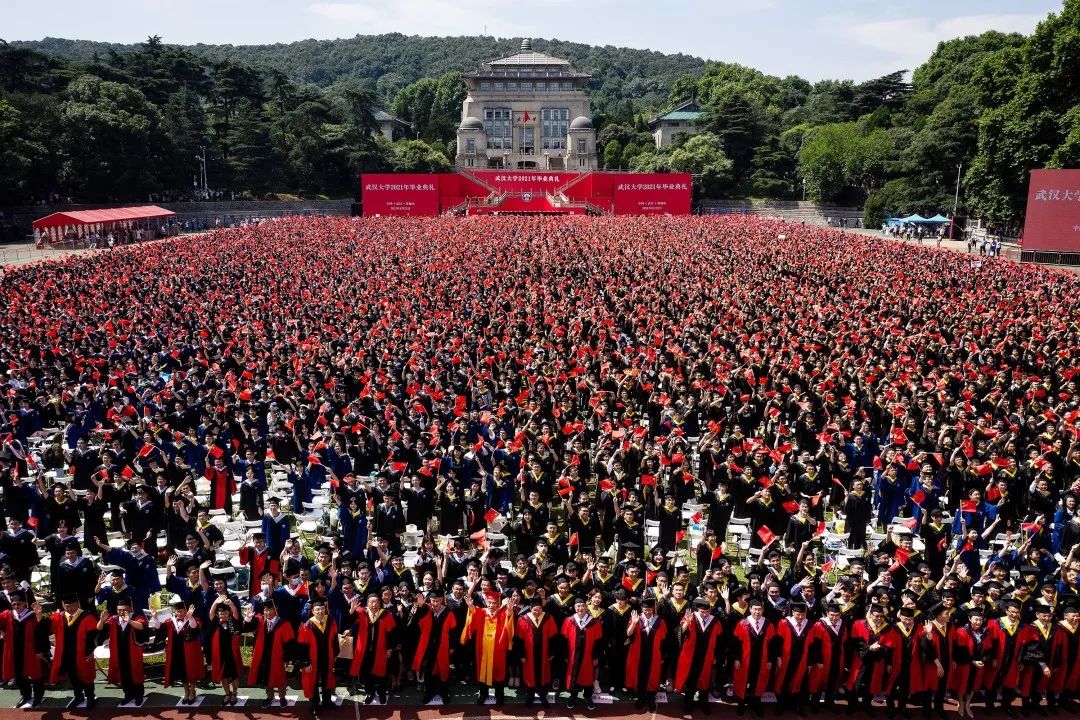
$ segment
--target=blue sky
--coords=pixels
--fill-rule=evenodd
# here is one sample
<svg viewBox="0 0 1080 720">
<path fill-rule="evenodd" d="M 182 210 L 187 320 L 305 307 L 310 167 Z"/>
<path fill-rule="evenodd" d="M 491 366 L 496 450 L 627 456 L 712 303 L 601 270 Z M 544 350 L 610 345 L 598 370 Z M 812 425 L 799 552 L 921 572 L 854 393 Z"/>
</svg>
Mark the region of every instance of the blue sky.
<svg viewBox="0 0 1080 720">
<path fill-rule="evenodd" d="M 693 0 L 669 3 L 653 0 L 19 0 L 4 0 L 0 37 L 10 40 L 33 40 L 47 36 L 133 43 L 157 33 L 170 43 L 189 44 L 198 42 L 244 44 L 286 42 L 308 38 L 326 39 L 387 32 L 421 35 L 487 34 L 502 37 L 529 36 L 693 54 L 710 59 L 741 63 L 777 75 L 798 74 L 811 80 L 826 78 L 868 79 L 899 69 L 913 69 L 927 58 L 939 41 L 994 29 L 1028 33 L 1049 13 L 1061 10 L 1061 0 Z"/>
</svg>

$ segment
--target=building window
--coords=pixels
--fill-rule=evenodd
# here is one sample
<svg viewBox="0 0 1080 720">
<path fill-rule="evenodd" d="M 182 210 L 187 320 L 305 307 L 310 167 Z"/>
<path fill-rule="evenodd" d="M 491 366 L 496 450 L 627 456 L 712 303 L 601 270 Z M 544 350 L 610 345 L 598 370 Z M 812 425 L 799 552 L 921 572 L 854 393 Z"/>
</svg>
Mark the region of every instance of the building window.
<svg viewBox="0 0 1080 720">
<path fill-rule="evenodd" d="M 566 138 L 569 126 L 569 108 L 541 108 L 541 126 L 542 148 L 547 149 L 566 149 Z"/>
<path fill-rule="evenodd" d="M 522 127 L 520 135 L 520 152 L 525 155 L 531 155 L 535 154 L 535 144 L 534 127 Z"/>
<path fill-rule="evenodd" d="M 466 141 L 466 151 L 469 155 L 475 153 L 475 138 L 468 138 Z"/>
<path fill-rule="evenodd" d="M 539 91 L 546 91 L 547 89 L 547 83 L 545 82 L 537 82 L 536 85 L 536 90 Z"/>
<path fill-rule="evenodd" d="M 485 108 L 484 125 L 487 138 L 487 149 L 512 149 L 512 110 L 508 108 Z"/>
<path fill-rule="evenodd" d="M 507 90 L 510 91 L 517 91 L 518 89 L 518 82 L 508 81 L 507 84 Z"/>
<path fill-rule="evenodd" d="M 569 81 L 563 81 L 561 84 L 561 89 L 564 91 L 569 91 L 573 90 L 573 83 Z"/>
<path fill-rule="evenodd" d="M 530 81 L 523 81 L 520 85 L 520 89 L 525 92 L 533 92 L 533 83 Z"/>
<path fill-rule="evenodd" d="M 500 81 L 493 83 L 493 90 L 497 92 L 504 91 L 504 83 Z"/>
<path fill-rule="evenodd" d="M 482 81 L 480 84 L 480 91 L 491 91 L 492 85 L 490 81 Z"/>
<path fill-rule="evenodd" d="M 587 153 L 587 140 L 583 139 L 579 139 L 577 142 L 578 152 L 579 154 L 583 155 Z"/>
</svg>

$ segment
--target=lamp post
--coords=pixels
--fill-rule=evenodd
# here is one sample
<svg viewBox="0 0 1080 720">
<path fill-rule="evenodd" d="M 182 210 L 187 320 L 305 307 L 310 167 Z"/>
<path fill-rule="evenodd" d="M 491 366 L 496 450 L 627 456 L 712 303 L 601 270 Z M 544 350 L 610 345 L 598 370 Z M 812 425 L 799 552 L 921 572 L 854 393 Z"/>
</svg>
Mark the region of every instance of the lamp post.
<svg viewBox="0 0 1080 720">
<path fill-rule="evenodd" d="M 950 240 L 955 239 L 954 234 L 955 224 L 958 207 L 958 199 L 960 186 L 962 163 L 958 164 L 958 172 L 956 182 L 954 198 L 954 203 L 951 220 L 950 229 Z"/>
</svg>

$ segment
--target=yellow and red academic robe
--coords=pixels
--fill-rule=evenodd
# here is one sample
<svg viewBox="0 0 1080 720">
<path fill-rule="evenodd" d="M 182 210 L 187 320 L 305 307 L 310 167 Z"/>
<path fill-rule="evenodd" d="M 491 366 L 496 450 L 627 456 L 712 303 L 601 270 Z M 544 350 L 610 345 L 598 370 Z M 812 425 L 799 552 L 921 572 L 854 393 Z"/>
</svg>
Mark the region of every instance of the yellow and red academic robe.
<svg viewBox="0 0 1080 720">
<path fill-rule="evenodd" d="M 889 623 L 883 622 L 876 628 L 872 627 L 868 620 L 859 620 L 853 625 L 849 641 L 852 649 L 846 689 L 851 694 L 859 685 L 865 685 L 868 692 L 875 695 L 885 693 L 888 689 L 889 676 L 886 672 L 887 665 L 892 661 L 896 647 L 899 643 L 892 628 Z M 870 651 L 868 647 L 877 642 L 881 647 L 876 651 Z"/>
<path fill-rule="evenodd" d="M 1059 622 L 1052 639 L 1050 663 L 1053 673 L 1050 680 L 1049 691 L 1056 694 L 1067 691 L 1075 693 L 1080 687 L 1080 628 L 1071 628 L 1063 622 Z"/>
<path fill-rule="evenodd" d="M 925 691 L 934 692 L 941 686 L 948 687 L 950 670 L 952 663 L 952 650 L 954 642 L 954 630 L 951 625 L 946 625 L 944 634 L 935 624 L 928 633 L 924 625 L 919 625 L 916 631 L 915 651 L 913 657 L 910 689 L 912 694 Z M 941 662 L 946 674 L 940 679 L 937 675 L 937 667 L 935 660 Z"/>
<path fill-rule="evenodd" d="M 285 664 L 287 660 L 287 649 L 295 638 L 295 632 L 290 623 L 278 616 L 272 630 L 268 630 L 266 618 L 262 614 L 254 616 L 245 626 L 245 631 L 255 633 L 251 663 L 248 673 L 247 685 L 254 687 L 263 687 L 269 690 L 286 688 L 288 685 L 285 672 Z"/>
<path fill-rule="evenodd" d="M 94 682 L 96 675 L 96 663 L 92 657 L 97 637 L 97 619 L 91 614 L 80 610 L 70 620 L 61 612 L 54 612 L 51 617 L 52 633 L 55 637 L 55 650 L 50 676 L 50 682 L 56 684 L 67 677 L 62 661 L 69 642 L 74 642 L 74 661 L 79 683 L 90 684 Z M 85 660 L 90 655 L 90 661 Z"/>
<path fill-rule="evenodd" d="M 109 634 L 109 651 L 108 682 L 115 685 L 121 685 L 122 676 L 127 672 L 131 683 L 140 684 L 144 683 L 144 677 L 142 637 L 146 630 L 145 617 L 133 614 L 129 620 L 127 636 L 123 643 L 123 650 L 121 650 L 123 632 L 118 616 L 109 617 L 105 626 Z M 136 630 L 131 623 L 136 620 L 143 622 L 143 630 Z"/>
<path fill-rule="evenodd" d="M 838 627 L 831 626 L 826 618 L 820 618 L 810 630 L 809 645 L 807 658 L 808 666 L 808 691 L 816 695 L 830 689 L 837 690 L 844 679 L 845 655 L 848 636 L 848 626 L 841 620 Z"/>
<path fill-rule="evenodd" d="M 166 631 L 166 657 L 163 684 L 167 688 L 176 681 L 191 683 L 201 681 L 205 674 L 204 659 L 198 619 L 188 617 L 182 629 L 178 631 L 175 618 L 170 618 L 163 624 Z M 184 664 L 184 674 L 174 673 L 179 662 Z M 181 677 L 174 678 L 174 674 Z"/>
<path fill-rule="evenodd" d="M 382 609 L 372 618 L 366 608 L 359 608 L 355 615 L 357 622 L 355 626 L 355 641 L 353 657 L 350 667 L 350 674 L 354 676 L 361 674 L 383 679 L 387 673 L 387 652 L 391 646 L 390 635 L 397 626 L 393 615 Z"/>
<path fill-rule="evenodd" d="M 739 700 L 743 699 L 749 690 L 752 697 L 760 698 L 768 687 L 771 673 L 767 665 L 771 660 L 770 656 L 775 630 L 768 620 L 762 618 L 759 632 L 754 632 L 752 624 L 753 620 L 749 617 L 738 622 L 733 631 L 734 652 L 733 659 L 740 662 L 740 667 L 733 671 L 733 694 Z"/>
<path fill-rule="evenodd" d="M 660 684 L 663 660 L 661 655 L 667 639 L 667 624 L 658 616 L 654 615 L 650 625 L 644 616 L 639 616 L 639 621 L 633 624 L 626 661 L 625 680 L 627 689 L 635 691 L 640 688 L 647 692 L 657 692 Z"/>
<path fill-rule="evenodd" d="M 957 628 L 953 635 L 953 644 L 952 657 L 957 666 L 950 671 L 950 690 L 957 696 L 963 696 L 989 688 L 989 684 L 993 677 L 993 672 L 990 665 L 994 653 L 993 640 L 987 627 L 977 636 L 970 627 Z M 974 666 L 974 661 L 984 661 L 984 667 Z"/>
<path fill-rule="evenodd" d="M 674 688 L 676 692 L 704 691 L 710 689 L 711 685 L 713 666 L 716 660 L 718 643 L 722 633 L 721 623 L 713 614 L 707 615 L 703 620 L 693 613 L 687 626 L 683 629 L 682 640 L 676 665 L 675 682 Z"/>
<path fill-rule="evenodd" d="M 34 613 L 27 608 L 21 622 L 11 609 L 0 612 L 0 630 L 4 635 L 1 679 L 7 681 L 24 678 L 35 680 L 41 679 L 43 674 L 42 663 L 39 658 L 38 621 Z"/>
<path fill-rule="evenodd" d="M 298 634 L 298 643 L 305 646 L 307 666 L 301 674 L 302 686 L 306 699 L 314 699 L 317 686 L 332 691 L 336 686 L 334 667 L 339 649 L 338 640 L 338 630 L 335 622 L 328 618 L 321 628 L 313 618 L 302 624 Z"/>
<path fill-rule="evenodd" d="M 527 613 L 517 621 L 517 632 L 522 641 L 524 651 L 522 677 L 525 687 L 535 690 L 547 687 L 551 682 L 551 654 L 550 641 L 558 632 L 555 620 L 548 613 L 542 613 L 539 620 L 535 619 L 531 613 Z"/>
<path fill-rule="evenodd" d="M 587 612 L 582 620 L 575 614 L 564 620 L 561 631 L 568 644 L 568 661 L 566 683 L 567 688 L 584 687 L 591 688 L 595 677 L 593 665 L 596 645 L 602 641 L 603 630 L 601 621 Z"/>
<path fill-rule="evenodd" d="M 476 674 L 477 682 L 486 685 L 504 682 L 506 677 L 506 666 L 507 654 L 515 633 L 515 614 L 506 606 L 502 606 L 491 614 L 486 608 L 474 607 L 468 610 L 461 638 L 462 644 L 467 643 L 470 639 L 474 641 Z"/>
<path fill-rule="evenodd" d="M 778 694 L 797 694 L 803 692 L 807 684 L 808 652 L 812 627 L 808 619 L 800 629 L 790 616 L 782 619 L 776 626 L 775 632 L 780 644 L 779 654 L 783 664 L 779 672 L 775 673 L 774 692 Z"/>
<path fill-rule="evenodd" d="M 992 677 L 988 679 L 988 684 L 1001 688 L 1014 690 L 1018 688 L 1020 683 L 1020 667 L 1019 658 L 1022 645 L 1020 641 L 1024 626 L 1021 622 L 1017 622 L 1011 629 L 1004 617 L 990 622 L 987 627 L 994 645 L 994 672 Z"/>
<path fill-rule="evenodd" d="M 450 677 L 451 641 L 458 626 L 456 617 L 452 611 L 444 607 L 442 613 L 436 616 L 429 606 L 426 611 L 416 621 L 418 632 L 416 650 L 411 667 L 414 673 L 422 673 L 427 678 L 437 678 L 445 683 Z"/>
</svg>

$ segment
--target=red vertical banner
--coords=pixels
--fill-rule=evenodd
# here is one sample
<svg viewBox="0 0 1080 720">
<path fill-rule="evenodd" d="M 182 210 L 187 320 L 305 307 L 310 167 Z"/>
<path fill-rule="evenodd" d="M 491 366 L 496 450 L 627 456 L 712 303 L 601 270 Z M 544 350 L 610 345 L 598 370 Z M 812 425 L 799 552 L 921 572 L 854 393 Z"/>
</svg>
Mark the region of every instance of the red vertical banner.
<svg viewBox="0 0 1080 720">
<path fill-rule="evenodd" d="M 439 186 L 439 174 L 362 174 L 361 179 L 361 197 L 364 216 L 388 215 L 431 216 L 438 215 L 440 211 Z"/>
<path fill-rule="evenodd" d="M 1060 170 L 1031 170 L 1025 226 L 1021 245 L 1023 250 L 1071 253 L 1080 253 L 1080 169 Z"/>
</svg>

